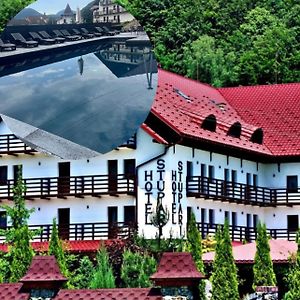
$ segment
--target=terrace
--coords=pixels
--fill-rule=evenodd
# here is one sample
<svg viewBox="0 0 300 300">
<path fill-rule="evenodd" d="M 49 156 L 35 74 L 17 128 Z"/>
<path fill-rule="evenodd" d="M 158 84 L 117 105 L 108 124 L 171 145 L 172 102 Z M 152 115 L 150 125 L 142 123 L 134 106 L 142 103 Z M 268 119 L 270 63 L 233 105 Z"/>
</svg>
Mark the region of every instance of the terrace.
<svg viewBox="0 0 300 300">
<path fill-rule="evenodd" d="M 287 206 L 300 205 L 300 193 L 299 188 L 291 190 L 284 188 L 270 188 L 250 185 L 234 182 L 230 182 L 223 180 L 199 176 L 192 176 L 187 178 L 187 196 L 199 198 L 202 197 L 209 199 L 222 201 L 248 205 L 252 205 L 265 207 L 274 206 L 272 207 L 281 206 Z"/>
<path fill-rule="evenodd" d="M 19 154 L 30 154 L 30 155 L 34 154 L 35 150 L 28 146 L 22 141 L 12 134 L 7 134 L 3 135 L 0 135 L 0 157 L 4 155 L 12 155 L 16 156 Z"/>
<path fill-rule="evenodd" d="M 115 175 L 90 175 L 82 176 L 60 177 L 27 178 L 23 180 L 26 187 L 26 190 L 24 194 L 25 199 L 29 200 L 33 200 L 37 198 L 47 199 L 56 198 L 65 198 L 69 196 L 73 196 L 82 198 L 86 196 L 99 197 L 106 195 L 112 195 L 116 196 L 122 194 L 135 195 L 136 191 L 136 180 L 134 175 L 128 174 L 119 174 Z M 8 180 L 0 185 L 0 200 L 13 200 L 13 189 L 15 182 L 14 180 Z"/>
<path fill-rule="evenodd" d="M 257 230 L 255 227 L 239 226 L 230 225 L 229 228 L 231 239 L 233 241 L 239 241 L 241 242 L 246 241 L 250 242 L 256 240 L 257 234 Z M 276 228 L 272 229 L 267 229 L 268 233 L 272 239 L 285 239 L 295 241 L 297 234 L 297 230 L 292 230 L 285 228 Z M 197 226 L 200 232 L 201 232 L 202 238 L 206 238 L 208 234 L 215 235 L 219 225 L 221 228 L 225 225 L 221 224 L 214 224 L 202 222 L 198 222 Z"/>
<path fill-rule="evenodd" d="M 136 230 L 136 224 L 131 222 L 116 222 L 112 223 L 104 222 L 97 222 L 95 223 L 76 223 L 65 225 L 67 224 L 58 224 L 58 230 L 60 238 L 64 240 L 75 241 L 80 241 L 84 240 L 89 241 L 95 241 L 105 239 L 124 239 L 128 238 L 132 236 Z M 37 232 L 32 241 L 37 242 L 42 242 L 49 241 L 51 236 L 52 228 L 52 224 L 43 224 L 39 225 L 29 225 L 29 230 L 36 230 Z M 0 235 L 0 243 L 5 241 L 5 237 Z"/>
</svg>

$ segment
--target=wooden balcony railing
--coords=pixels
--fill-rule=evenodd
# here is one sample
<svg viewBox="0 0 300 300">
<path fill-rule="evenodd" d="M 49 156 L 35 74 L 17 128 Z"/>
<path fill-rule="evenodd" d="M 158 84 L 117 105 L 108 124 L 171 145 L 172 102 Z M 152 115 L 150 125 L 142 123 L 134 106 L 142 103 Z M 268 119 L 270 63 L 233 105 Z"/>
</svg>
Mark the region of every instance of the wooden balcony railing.
<svg viewBox="0 0 300 300">
<path fill-rule="evenodd" d="M 284 188 L 280 189 L 274 189 L 238 183 L 230 182 L 218 179 L 213 179 L 206 177 L 196 176 L 187 177 L 187 197 L 204 197 L 206 198 L 243 204 L 263 206 L 279 206 L 286 205 L 284 206 L 300 205 L 300 189 L 290 191 Z"/>
<path fill-rule="evenodd" d="M 36 151 L 28 146 L 14 135 L 12 134 L 7 134 L 5 135 L 0 135 L 0 157 L 2 154 L 15 155 L 13 154 L 24 153 L 30 154 Z"/>
<path fill-rule="evenodd" d="M 238 226 L 234 226 L 230 225 L 229 228 L 232 241 L 252 241 L 256 240 L 257 235 L 257 231 L 255 227 Z M 276 239 L 284 239 L 291 240 L 295 241 L 297 232 L 296 230 L 291 230 L 287 229 L 266 229 L 271 238 Z M 215 234 L 219 225 L 222 229 L 224 224 L 219 224 L 201 223 L 201 222 L 197 224 L 198 229 L 201 233 L 203 239 L 209 234 Z"/>
<path fill-rule="evenodd" d="M 136 134 L 134 134 L 130 139 L 119 146 L 120 147 L 124 147 L 134 149 L 136 149 Z"/>
<path fill-rule="evenodd" d="M 24 195 L 26 199 L 59 197 L 74 196 L 94 196 L 109 195 L 122 194 L 135 195 L 136 188 L 135 183 L 135 176 L 130 174 L 120 174 L 116 175 L 97 175 L 83 176 L 61 177 L 33 178 L 28 178 L 23 180 L 26 187 Z M 14 180 L 9 180 L 4 184 L 0 185 L 0 199 L 13 199 L 13 194 Z"/>
<path fill-rule="evenodd" d="M 58 225 L 58 230 L 60 238 L 64 240 L 89 240 L 112 239 L 125 239 L 131 237 L 135 232 L 137 227 L 135 223 L 130 223 L 118 222 L 111 224 L 104 222 L 100 222 L 96 223 L 77 223 L 66 225 Z M 38 234 L 34 236 L 32 241 L 37 241 L 41 242 L 50 240 L 52 229 L 52 224 L 48 224 L 44 225 L 29 225 L 29 230 L 37 230 Z M 0 236 L 0 243 L 5 241 L 4 236 Z"/>
</svg>

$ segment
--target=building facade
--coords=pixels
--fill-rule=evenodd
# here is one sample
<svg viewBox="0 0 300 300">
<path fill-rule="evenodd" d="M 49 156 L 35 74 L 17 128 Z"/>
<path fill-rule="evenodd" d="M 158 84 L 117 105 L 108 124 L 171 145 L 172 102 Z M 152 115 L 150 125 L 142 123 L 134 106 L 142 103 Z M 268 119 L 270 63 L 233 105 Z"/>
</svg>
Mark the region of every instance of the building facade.
<svg viewBox="0 0 300 300">
<path fill-rule="evenodd" d="M 223 224 L 225 219 L 229 220 L 232 240 L 255 240 L 257 222 L 264 222 L 273 238 L 293 239 L 299 226 L 300 194 L 298 183 L 300 172 L 300 140 L 298 104 L 300 99 L 300 84 L 287 84 L 268 86 L 225 88 L 218 89 L 159 69 L 159 84 L 151 112 L 134 137 L 126 143 L 106 154 L 92 158 L 67 161 L 41 151 L 36 151 L 17 138 L 4 121 L 0 122 L 0 198 L 3 203 L 11 203 L 18 166 L 22 165 L 22 173 L 27 189 L 25 196 L 27 207 L 36 209 L 28 222 L 32 228 L 44 228 L 36 240 L 48 240 L 50 235 L 52 219 L 57 217 L 61 238 L 73 240 L 112 238 L 127 235 L 133 225 L 137 224 L 139 233 L 149 238 L 157 235 L 157 230 L 151 223 L 151 217 L 158 203 L 162 203 L 169 216 L 168 223 L 163 228 L 163 236 L 184 236 L 189 215 L 193 212 L 202 235 L 215 232 L 217 224 Z M 0 213 L 1 227 L 10 226 L 3 208 Z"/>
<path fill-rule="evenodd" d="M 93 22 L 96 23 L 103 23 L 107 22 L 114 23 L 122 23 L 129 22 L 134 20 L 134 17 L 129 13 L 122 7 L 112 0 L 101 0 L 99 1 L 99 5 L 98 7 L 94 7 L 93 14 Z"/>
<path fill-rule="evenodd" d="M 73 12 L 69 5 L 68 3 L 63 13 L 57 21 L 57 24 L 74 24 L 77 20 L 78 17 L 77 17 L 76 13 Z M 80 23 L 79 21 L 78 23 Z"/>
</svg>

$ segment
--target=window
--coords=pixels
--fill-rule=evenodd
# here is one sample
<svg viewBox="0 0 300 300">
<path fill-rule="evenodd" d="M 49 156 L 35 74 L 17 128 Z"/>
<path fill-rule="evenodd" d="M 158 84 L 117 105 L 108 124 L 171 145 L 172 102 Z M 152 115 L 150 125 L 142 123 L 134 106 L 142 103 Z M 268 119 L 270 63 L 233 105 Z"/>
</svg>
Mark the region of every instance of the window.
<svg viewBox="0 0 300 300">
<path fill-rule="evenodd" d="M 204 223 L 206 223 L 206 209 L 202 208 L 201 209 L 201 221 L 202 225 Z"/>
<path fill-rule="evenodd" d="M 231 174 L 231 178 L 233 187 L 235 187 L 237 182 L 237 171 L 236 170 L 232 170 Z"/>
<path fill-rule="evenodd" d="M 230 216 L 229 211 L 225 211 L 224 214 L 224 223 L 227 219 L 229 224 L 230 222 Z"/>
<path fill-rule="evenodd" d="M 207 174 L 207 169 L 205 164 L 201 164 L 201 171 L 200 169 L 201 175 L 201 191 L 202 193 L 206 193 L 207 187 L 207 182 L 206 178 Z"/>
<path fill-rule="evenodd" d="M 253 217 L 253 226 L 256 230 L 258 224 L 259 218 L 258 220 L 258 215 L 254 214 Z"/>
<path fill-rule="evenodd" d="M 7 215 L 6 211 L 0 211 L 0 229 L 6 229 L 7 227 Z"/>
<path fill-rule="evenodd" d="M 214 132 L 216 131 L 216 117 L 213 115 L 209 115 L 209 116 L 205 118 L 201 126 L 201 128 Z"/>
<path fill-rule="evenodd" d="M 250 228 L 252 224 L 251 219 L 251 214 L 247 214 L 246 217 L 246 222 L 247 228 Z"/>
<path fill-rule="evenodd" d="M 299 219 L 298 215 L 288 215 L 287 218 L 287 223 L 288 231 L 297 231 L 299 227 Z"/>
<path fill-rule="evenodd" d="M 258 178 L 257 174 L 253 174 L 253 186 L 256 187 L 257 187 L 258 183 Z"/>
<path fill-rule="evenodd" d="M 213 183 L 215 181 L 213 180 L 215 176 L 214 171 L 214 166 L 212 166 L 210 165 L 208 169 L 208 172 L 209 182 Z"/>
<path fill-rule="evenodd" d="M 287 176 L 287 192 L 292 193 L 298 192 L 298 176 L 294 175 L 296 176 Z"/>
<path fill-rule="evenodd" d="M 232 218 L 231 223 L 233 228 L 235 228 L 237 225 L 237 213 L 236 212 L 232 212 Z"/>
<path fill-rule="evenodd" d="M 23 177 L 23 166 L 21 165 L 14 165 L 13 168 L 13 176 L 14 184 L 16 184 L 18 177 L 19 172 L 20 172 L 22 177 Z"/>
<path fill-rule="evenodd" d="M 0 166 L 0 185 L 6 185 L 7 183 L 7 175 L 8 167 L 6 166 Z"/>
<path fill-rule="evenodd" d="M 125 159 L 124 162 L 124 170 L 125 178 L 134 178 L 135 176 L 135 169 L 136 163 L 135 159 Z"/>
<path fill-rule="evenodd" d="M 193 176 L 193 165 L 191 161 L 187 161 L 187 177 L 189 177 Z"/>
<path fill-rule="evenodd" d="M 241 132 L 241 124 L 238 122 L 237 122 L 233 124 L 230 128 L 228 132 L 228 135 L 232 137 L 239 138 L 240 138 Z"/>
<path fill-rule="evenodd" d="M 202 177 L 206 177 L 207 173 L 206 170 L 206 165 L 205 164 L 201 164 L 201 175 Z"/>
<path fill-rule="evenodd" d="M 209 224 L 212 225 L 215 223 L 214 209 L 209 209 Z"/>
<path fill-rule="evenodd" d="M 124 206 L 124 223 L 127 224 L 131 224 L 135 223 L 135 212 L 136 214 L 135 206 Z"/>
<path fill-rule="evenodd" d="M 246 183 L 248 186 L 251 185 L 251 175 L 252 174 L 248 173 L 246 175 Z"/>
<path fill-rule="evenodd" d="M 254 143 L 261 144 L 263 143 L 263 130 L 260 128 L 259 128 L 255 130 L 252 135 L 250 139 L 250 141 Z"/>
</svg>

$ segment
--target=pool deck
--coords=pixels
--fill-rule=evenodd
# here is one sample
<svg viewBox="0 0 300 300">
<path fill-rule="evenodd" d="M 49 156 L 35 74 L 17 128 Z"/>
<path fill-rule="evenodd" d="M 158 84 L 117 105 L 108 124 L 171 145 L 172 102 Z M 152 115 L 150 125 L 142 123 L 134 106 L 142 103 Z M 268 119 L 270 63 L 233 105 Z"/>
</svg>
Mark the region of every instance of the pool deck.
<svg viewBox="0 0 300 300">
<path fill-rule="evenodd" d="M 97 37 L 89 39 L 84 39 L 76 41 L 69 41 L 61 44 L 47 45 L 39 45 L 38 47 L 28 48 L 19 47 L 14 51 L 0 52 L 0 77 L 9 75 L 51 63 L 54 63 L 74 57 L 100 51 L 103 47 L 109 43 L 121 42 L 125 42 L 130 39 L 134 39 L 139 36 L 135 33 L 122 33 L 114 36 L 109 36 Z"/>
<path fill-rule="evenodd" d="M 8 51 L 0 52 L 0 63 L 3 58 L 9 59 L 14 58 L 14 59 L 28 54 L 30 55 L 33 53 L 37 54 L 41 54 L 46 51 L 57 49 L 65 50 L 68 48 L 76 46 L 81 46 L 90 45 L 99 42 L 106 42 L 125 41 L 129 39 L 136 38 L 139 36 L 135 33 L 123 33 L 113 36 L 108 36 L 96 37 L 88 39 L 83 39 L 76 41 L 66 41 L 60 44 L 46 45 L 38 45 L 38 47 L 27 48 L 21 47 L 17 47 L 17 49 L 13 51 Z"/>
</svg>

